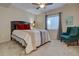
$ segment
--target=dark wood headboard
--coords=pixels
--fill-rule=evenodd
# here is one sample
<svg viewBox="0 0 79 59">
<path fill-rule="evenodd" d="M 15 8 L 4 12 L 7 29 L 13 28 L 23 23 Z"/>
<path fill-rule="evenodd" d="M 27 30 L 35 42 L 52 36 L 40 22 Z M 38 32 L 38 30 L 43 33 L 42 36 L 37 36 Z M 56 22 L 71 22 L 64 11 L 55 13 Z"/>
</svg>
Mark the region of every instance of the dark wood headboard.
<svg viewBox="0 0 79 59">
<path fill-rule="evenodd" d="M 29 24 L 30 26 L 30 23 L 29 22 L 21 21 L 11 21 L 11 35 L 14 29 L 15 31 L 16 29 L 16 24 Z"/>
</svg>

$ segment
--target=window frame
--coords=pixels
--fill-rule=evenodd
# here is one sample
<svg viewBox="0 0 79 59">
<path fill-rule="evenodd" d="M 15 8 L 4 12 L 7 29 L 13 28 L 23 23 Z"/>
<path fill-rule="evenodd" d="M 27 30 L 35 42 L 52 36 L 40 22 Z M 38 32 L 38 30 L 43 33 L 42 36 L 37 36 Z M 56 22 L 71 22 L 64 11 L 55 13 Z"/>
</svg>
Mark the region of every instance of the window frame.
<svg viewBox="0 0 79 59">
<path fill-rule="evenodd" d="M 60 20 L 59 14 L 54 14 L 52 15 L 47 15 L 46 18 L 46 25 L 45 25 L 47 30 L 56 30 L 54 29 L 48 29 L 48 25 L 47 20 L 48 22 L 48 17 L 51 17 L 58 16 Z M 59 24 L 59 20 L 58 23 Z M 59 25 L 57 26 L 59 27 Z"/>
</svg>

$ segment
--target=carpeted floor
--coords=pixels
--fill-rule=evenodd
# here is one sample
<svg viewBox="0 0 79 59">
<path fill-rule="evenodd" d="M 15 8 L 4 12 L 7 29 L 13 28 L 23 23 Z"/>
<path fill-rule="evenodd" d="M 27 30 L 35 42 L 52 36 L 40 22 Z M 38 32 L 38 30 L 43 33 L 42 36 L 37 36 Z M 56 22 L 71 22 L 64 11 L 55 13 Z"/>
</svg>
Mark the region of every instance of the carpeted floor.
<svg viewBox="0 0 79 59">
<path fill-rule="evenodd" d="M 67 47 L 65 43 L 64 45 L 64 43 L 59 41 L 60 40 L 53 39 L 52 41 L 42 46 L 35 51 L 31 53 L 28 55 L 25 54 L 24 48 L 23 48 L 15 41 L 11 41 L 0 44 L 0 56 L 78 56 L 79 54 L 79 46 L 71 46 Z"/>
</svg>

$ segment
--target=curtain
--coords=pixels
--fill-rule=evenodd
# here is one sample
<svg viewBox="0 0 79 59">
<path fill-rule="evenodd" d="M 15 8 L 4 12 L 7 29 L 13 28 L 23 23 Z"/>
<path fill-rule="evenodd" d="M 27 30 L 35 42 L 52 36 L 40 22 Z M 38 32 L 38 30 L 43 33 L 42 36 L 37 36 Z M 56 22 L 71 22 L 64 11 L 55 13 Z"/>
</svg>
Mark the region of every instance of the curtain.
<svg viewBox="0 0 79 59">
<path fill-rule="evenodd" d="M 45 28 L 47 31 L 47 19 L 48 15 L 45 15 Z"/>
<path fill-rule="evenodd" d="M 60 40 L 61 40 L 61 38 L 62 28 L 61 17 L 61 12 L 59 12 L 59 27 L 57 35 L 57 39 Z"/>
</svg>

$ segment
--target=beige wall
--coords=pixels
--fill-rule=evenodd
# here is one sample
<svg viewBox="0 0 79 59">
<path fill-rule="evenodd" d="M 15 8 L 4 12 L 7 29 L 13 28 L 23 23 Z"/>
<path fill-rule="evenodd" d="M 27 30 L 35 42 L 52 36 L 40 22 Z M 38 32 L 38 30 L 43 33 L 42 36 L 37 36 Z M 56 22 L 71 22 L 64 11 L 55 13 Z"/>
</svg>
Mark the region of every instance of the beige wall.
<svg viewBox="0 0 79 59">
<path fill-rule="evenodd" d="M 26 12 L 24 12 L 24 11 L 17 8 L 15 8 L 12 6 L 11 6 L 7 8 L 5 7 L 0 7 L 0 43 L 7 41 L 11 40 L 10 39 L 10 21 L 15 20 L 22 20 L 26 21 L 32 19 L 34 19 L 35 16 L 33 14 Z"/>
<path fill-rule="evenodd" d="M 63 25 L 62 26 L 63 27 L 63 31 L 66 31 L 66 18 L 67 16 L 73 16 L 74 17 L 74 26 L 78 26 L 79 25 L 79 4 L 67 4 L 63 7 L 55 9 L 48 12 L 47 12 L 47 15 L 53 15 L 53 14 L 56 14 L 60 12 L 62 12 L 62 23 Z M 45 26 L 44 25 L 45 25 L 45 23 L 44 21 L 45 19 L 43 14 L 38 15 L 37 22 L 42 25 L 38 25 L 39 27 L 44 28 Z M 38 22 L 38 19 L 40 22 Z M 40 15 L 42 15 L 40 16 Z M 41 22 L 41 23 L 40 22 Z"/>
<path fill-rule="evenodd" d="M 62 13 L 63 13 L 62 16 L 62 21 L 63 27 L 63 31 L 66 31 L 66 17 L 69 16 L 73 16 L 74 20 L 73 21 L 73 26 L 79 26 L 79 4 L 70 4 L 65 6 L 64 7 Z"/>
<path fill-rule="evenodd" d="M 36 15 L 36 20 L 35 18 L 36 24 L 36 26 L 34 27 L 41 29 L 45 29 L 45 14 L 39 14 L 41 15 Z"/>
</svg>

